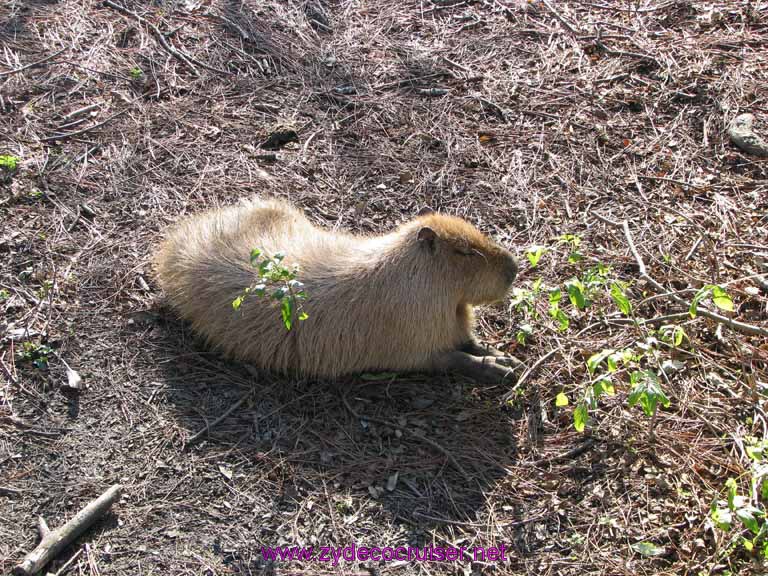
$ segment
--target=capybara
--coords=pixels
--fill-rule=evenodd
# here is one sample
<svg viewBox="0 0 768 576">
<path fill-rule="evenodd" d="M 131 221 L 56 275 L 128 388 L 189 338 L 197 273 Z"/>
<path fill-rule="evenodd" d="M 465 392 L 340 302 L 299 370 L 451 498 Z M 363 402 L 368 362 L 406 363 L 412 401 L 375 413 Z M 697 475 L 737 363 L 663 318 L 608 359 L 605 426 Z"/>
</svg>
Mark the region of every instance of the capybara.
<svg viewBox="0 0 768 576">
<path fill-rule="evenodd" d="M 518 271 L 514 256 L 463 219 L 426 211 L 386 235 L 368 236 L 327 230 L 314 226 L 299 209 L 280 199 L 253 199 L 234 206 L 212 210 L 186 218 L 171 229 L 155 257 L 156 276 L 172 307 L 215 349 L 230 357 L 270 371 L 309 377 L 331 377 L 366 371 L 456 371 L 487 382 L 511 376 L 520 363 L 496 350 L 479 345 L 473 335 L 473 306 L 497 302 L 505 297 Z M 298 280 L 304 283 L 307 297 L 302 307 L 309 317 L 288 331 L 280 318 L 278 303 L 267 296 L 248 296 L 237 311 L 231 303 L 259 278 L 250 262 L 250 252 L 255 247 L 267 255 L 285 254 L 284 266 L 298 265 Z"/>
</svg>

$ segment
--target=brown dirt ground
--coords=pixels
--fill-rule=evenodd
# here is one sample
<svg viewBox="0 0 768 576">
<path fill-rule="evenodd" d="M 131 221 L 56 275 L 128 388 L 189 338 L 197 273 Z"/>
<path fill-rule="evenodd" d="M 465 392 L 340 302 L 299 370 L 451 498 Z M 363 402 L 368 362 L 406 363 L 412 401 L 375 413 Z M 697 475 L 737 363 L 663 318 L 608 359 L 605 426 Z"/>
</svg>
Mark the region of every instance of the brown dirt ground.
<svg viewBox="0 0 768 576">
<path fill-rule="evenodd" d="M 639 316 L 649 318 L 682 310 L 667 297 L 651 299 L 620 229 L 596 217 L 627 221 L 651 275 L 688 299 L 705 282 L 727 283 L 740 321 L 767 327 L 766 293 L 753 278 L 768 247 L 768 164 L 731 146 L 725 130 L 737 112 L 754 112 L 758 127 L 768 126 L 767 6 L 765 2 L 432 0 L 406 1 L 113 0 L 135 14 L 89 0 L 6 0 L 0 10 L 0 153 L 21 158 L 17 172 L 0 174 L 0 258 L 2 387 L 0 391 L 0 572 L 7 573 L 37 543 L 36 516 L 58 526 L 112 483 L 124 483 L 126 493 L 109 514 L 48 568 L 78 574 L 670 574 L 763 573 L 756 559 L 707 522 L 710 505 L 746 466 L 741 439 L 765 430 L 766 339 L 745 336 L 700 317 L 680 321 L 690 338 L 682 372 L 664 385 L 673 403 L 657 417 L 654 442 L 648 439 L 649 419 L 626 405 L 627 385 L 599 404 L 584 435 L 572 429 L 573 404 L 588 380 L 583 360 L 595 351 L 645 341 L 649 330 L 620 323 L 608 299 L 571 316 L 571 328 L 561 333 L 547 314 L 546 296 L 526 347 L 514 342 L 523 314 L 505 305 L 481 313 L 480 336 L 532 364 L 556 349 L 529 377 L 515 402 L 502 402 L 507 386 L 484 387 L 452 377 L 396 376 L 384 381 L 298 382 L 256 373 L 210 354 L 162 305 L 147 262 L 164 228 L 184 214 L 263 192 L 291 198 L 321 225 L 371 233 L 390 229 L 425 205 L 466 217 L 520 254 L 524 263 L 518 286 L 529 288 L 538 277 L 555 287 L 599 260 L 632 285 L 629 293 Z M 508 546 L 507 563 L 270 563 L 261 559 L 261 545 Z M 549 245 L 563 233 L 579 234 L 585 261 L 568 265 L 564 248 L 553 248 L 533 270 L 522 255 L 530 244 Z M 22 357 L 24 341 L 51 347 L 48 369 L 38 369 Z M 195 445 L 188 439 L 251 390 L 249 398 Z M 260 146 L 279 129 L 294 129 L 299 139 L 269 151 Z M 65 362 L 82 375 L 87 388 L 79 394 L 67 393 Z M 630 546 L 646 540 L 661 548 L 660 556 L 641 557 Z M 553 398 L 562 389 L 573 402 L 556 411 Z"/>
</svg>

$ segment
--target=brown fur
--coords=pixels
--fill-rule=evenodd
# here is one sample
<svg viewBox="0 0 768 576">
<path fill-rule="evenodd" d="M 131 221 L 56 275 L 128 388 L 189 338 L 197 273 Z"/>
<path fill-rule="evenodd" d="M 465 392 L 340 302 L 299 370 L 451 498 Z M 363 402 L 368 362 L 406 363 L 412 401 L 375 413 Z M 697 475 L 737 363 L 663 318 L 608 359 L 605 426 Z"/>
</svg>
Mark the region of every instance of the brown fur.
<svg viewBox="0 0 768 576">
<path fill-rule="evenodd" d="M 215 348 L 228 356 L 274 371 L 308 376 L 331 377 L 363 371 L 428 371 L 460 367 L 443 356 L 465 346 L 478 352 L 472 335 L 473 306 L 498 301 L 505 296 L 518 269 L 512 255 L 460 218 L 432 213 L 420 216 L 383 236 L 359 236 L 316 228 L 299 210 L 279 199 L 255 199 L 236 206 L 206 212 L 185 219 L 170 231 L 155 257 L 157 277 L 172 306 Z M 231 302 L 257 279 L 248 257 L 252 248 L 260 248 L 265 254 L 284 253 L 286 266 L 299 265 L 299 280 L 306 285 L 307 299 L 303 307 L 310 317 L 289 333 L 282 324 L 274 301 L 249 295 L 237 312 Z"/>
</svg>

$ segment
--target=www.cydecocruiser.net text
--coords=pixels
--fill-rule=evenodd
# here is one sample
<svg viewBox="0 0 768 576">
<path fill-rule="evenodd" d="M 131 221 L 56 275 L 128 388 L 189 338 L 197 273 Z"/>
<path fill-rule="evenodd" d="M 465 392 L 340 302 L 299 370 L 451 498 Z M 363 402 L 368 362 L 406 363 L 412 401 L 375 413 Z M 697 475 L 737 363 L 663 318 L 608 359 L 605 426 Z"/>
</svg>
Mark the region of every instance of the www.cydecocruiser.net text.
<svg viewBox="0 0 768 576">
<path fill-rule="evenodd" d="M 497 547 L 476 547 L 470 550 L 466 547 L 436 547 L 432 546 L 420 547 L 367 547 L 353 544 L 343 547 L 297 547 L 261 547 L 263 559 L 269 561 L 299 561 L 328 562 L 335 566 L 342 560 L 346 562 L 361 561 L 411 561 L 434 562 L 452 562 L 465 560 L 480 561 L 507 561 L 505 553 L 508 549 L 507 545 L 501 544 Z"/>
</svg>

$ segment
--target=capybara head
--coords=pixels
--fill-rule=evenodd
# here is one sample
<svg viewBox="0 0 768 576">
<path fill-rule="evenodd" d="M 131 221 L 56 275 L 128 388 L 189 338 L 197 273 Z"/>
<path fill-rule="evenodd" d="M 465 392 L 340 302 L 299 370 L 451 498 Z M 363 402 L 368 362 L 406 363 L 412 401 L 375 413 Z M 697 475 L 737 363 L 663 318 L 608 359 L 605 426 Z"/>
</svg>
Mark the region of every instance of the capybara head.
<svg viewBox="0 0 768 576">
<path fill-rule="evenodd" d="M 422 210 L 418 219 L 414 222 L 417 236 L 421 249 L 426 251 L 447 274 L 446 282 L 454 283 L 461 293 L 461 303 L 473 305 L 490 304 L 502 300 L 506 295 L 517 274 L 518 268 L 517 262 L 510 252 L 483 234 L 471 224 L 460 218 L 438 214 L 430 211 Z"/>
</svg>

